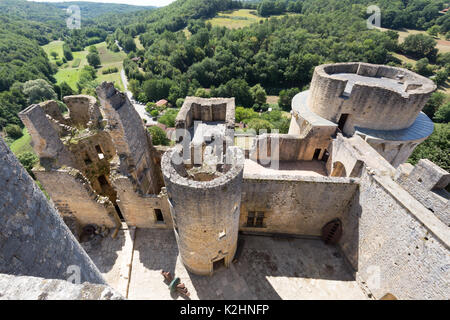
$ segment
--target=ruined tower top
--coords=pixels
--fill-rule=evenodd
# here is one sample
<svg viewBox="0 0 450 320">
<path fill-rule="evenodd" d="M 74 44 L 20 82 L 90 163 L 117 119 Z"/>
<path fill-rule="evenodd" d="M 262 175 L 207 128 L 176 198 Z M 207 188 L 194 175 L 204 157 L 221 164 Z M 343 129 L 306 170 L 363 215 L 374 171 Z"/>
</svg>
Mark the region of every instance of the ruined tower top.
<svg viewBox="0 0 450 320">
<path fill-rule="evenodd" d="M 342 63 L 321 65 L 315 68 L 308 102 L 310 110 L 322 117 L 335 123 L 339 122 L 342 115 L 350 115 L 355 126 L 365 128 L 379 130 L 396 130 L 408 128 L 414 123 L 429 97 L 436 89 L 434 82 L 409 70 L 388 66 L 354 62 L 356 63 Z"/>
</svg>

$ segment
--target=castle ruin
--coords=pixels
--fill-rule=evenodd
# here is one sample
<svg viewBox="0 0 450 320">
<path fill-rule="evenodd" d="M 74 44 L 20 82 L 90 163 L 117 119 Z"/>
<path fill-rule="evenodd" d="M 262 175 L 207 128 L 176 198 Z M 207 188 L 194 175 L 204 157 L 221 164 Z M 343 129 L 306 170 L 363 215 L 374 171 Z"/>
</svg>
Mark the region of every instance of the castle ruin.
<svg viewBox="0 0 450 320">
<path fill-rule="evenodd" d="M 363 63 L 341 63 L 316 66 L 310 89 L 295 96 L 292 102 L 292 118 L 288 134 L 266 133 L 253 137 L 251 148 L 246 152 L 235 145 L 234 99 L 187 97 L 176 119 L 177 136 L 174 146 L 168 150 L 154 147 L 151 138 L 130 101 L 110 83 L 103 83 L 96 89 L 100 104 L 91 96 L 64 97 L 69 113 L 63 115 L 54 101 L 31 106 L 19 114 L 31 135 L 33 147 L 41 161 L 32 171 L 52 199 L 47 201 L 4 144 L 0 144 L 0 154 L 3 162 L 1 174 L 8 188 L 34 189 L 44 207 L 57 219 L 59 233 L 41 241 L 33 238 L 40 227 L 45 234 L 48 222 L 23 224 L 24 219 L 8 218 L 8 209 L 0 209 L 0 219 L 6 219 L 0 228 L 0 239 L 9 239 L 12 228 L 20 228 L 24 234 L 20 241 L 27 241 L 26 252 L 42 246 L 50 246 L 63 235 L 79 255 L 72 258 L 84 262 L 82 269 L 96 276 L 88 277 L 84 281 L 105 284 L 77 241 L 86 225 L 118 230 L 123 224 L 139 229 L 168 230 L 174 234 L 181 261 L 189 273 L 214 276 L 221 266 L 230 267 L 240 251 L 239 238 L 251 237 L 320 240 L 339 251 L 358 286 L 372 298 L 380 299 L 388 295 L 401 299 L 447 299 L 450 295 L 448 283 L 450 266 L 449 199 L 450 174 L 426 159 L 414 166 L 405 163 L 416 146 L 433 133 L 433 122 L 421 111 L 436 86 L 431 81 L 405 69 Z M 4 267 L 7 255 L 14 257 L 19 247 L 6 250 L 4 244 L 0 248 L 0 273 L 56 279 L 62 279 L 58 270 L 50 273 L 32 267 L 29 261 L 21 261 L 26 267 L 13 271 Z M 65 260 L 64 253 L 53 251 L 48 260 L 49 265 Z M 25 206 L 20 214 L 33 217 L 40 214 Z M 20 171 L 23 179 L 9 180 L 11 169 Z M 0 201 L 14 201 L 11 194 L 2 190 Z M 20 198 L 21 205 L 31 205 L 30 199 Z M 75 237 L 70 234 L 57 214 L 66 222 Z M 374 267 L 381 276 L 372 282 Z M 280 252 L 292 250 L 280 246 Z"/>
</svg>

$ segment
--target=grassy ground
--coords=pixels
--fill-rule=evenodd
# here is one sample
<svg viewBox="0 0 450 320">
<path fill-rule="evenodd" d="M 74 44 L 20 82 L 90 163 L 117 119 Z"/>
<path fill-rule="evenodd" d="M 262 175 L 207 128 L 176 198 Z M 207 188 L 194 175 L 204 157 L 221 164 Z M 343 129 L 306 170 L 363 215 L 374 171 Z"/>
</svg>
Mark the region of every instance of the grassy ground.
<svg viewBox="0 0 450 320">
<path fill-rule="evenodd" d="M 62 59 L 63 55 L 63 41 L 54 41 L 42 47 L 46 53 L 49 58 L 51 62 L 56 62 L 54 61 L 58 60 Z M 52 59 L 54 58 L 50 55 L 52 51 L 58 53 L 58 58 L 56 59 Z"/>
<path fill-rule="evenodd" d="M 17 156 L 18 156 L 23 153 L 28 152 L 34 152 L 30 144 L 31 142 L 31 137 L 28 133 L 26 129 L 24 127 L 23 132 L 24 135 L 20 138 L 14 141 L 10 146 L 11 151 Z"/>
<path fill-rule="evenodd" d="M 241 10 L 237 10 L 230 12 L 221 12 L 215 17 L 206 21 L 211 23 L 213 26 L 226 27 L 230 29 L 234 29 L 241 28 L 248 26 L 256 22 L 266 19 L 262 17 L 258 16 L 255 10 L 243 9 L 239 9 Z M 280 17 L 281 15 L 277 16 L 270 16 L 273 17 Z M 291 15 L 290 13 L 286 15 Z"/>
<path fill-rule="evenodd" d="M 450 52 L 450 41 L 445 40 L 445 39 L 444 35 L 439 35 L 439 37 L 434 37 L 437 42 L 436 48 L 438 49 L 440 53 L 443 53 Z M 399 43 L 402 43 L 406 37 L 413 34 L 418 34 L 420 33 L 429 35 L 426 31 L 407 29 L 403 29 L 401 30 L 392 30 L 399 33 Z M 380 30 L 385 31 L 389 30 L 390 29 L 384 28 L 379 28 Z"/>
<path fill-rule="evenodd" d="M 114 82 L 117 89 L 123 91 L 124 89 L 120 76 L 120 72 L 123 67 L 122 61 L 128 56 L 123 52 L 113 52 L 108 49 L 106 44 L 107 43 L 103 42 L 96 45 L 99 52 L 101 62 L 101 66 L 98 70 L 97 75 L 97 80 L 100 82 L 105 81 Z M 102 75 L 102 70 L 107 69 L 113 67 L 117 67 L 118 72 L 110 74 Z"/>
<path fill-rule="evenodd" d="M 137 37 L 134 39 L 137 49 L 139 50 L 143 50 L 145 49 L 143 45 L 141 43 L 139 39 L 139 37 Z"/>
<path fill-rule="evenodd" d="M 98 82 L 107 81 L 114 82 L 119 90 L 124 90 L 123 85 L 119 75 L 122 68 L 122 61 L 126 58 L 126 54 L 122 52 L 113 52 L 107 49 L 107 43 L 103 42 L 95 45 L 99 52 L 101 63 L 101 67 L 97 70 Z M 86 47 L 85 50 L 80 52 L 73 52 L 74 59 L 58 68 L 58 72 L 55 76 L 57 83 L 66 82 L 75 90 L 77 89 L 76 84 L 79 80 L 80 71 L 84 66 L 88 65 L 87 58 L 86 59 L 88 52 Z M 62 51 L 63 41 L 54 41 L 42 47 L 47 54 L 52 62 L 56 61 L 50 56 L 50 52 L 55 51 L 62 55 Z M 103 75 L 102 70 L 106 68 L 110 68 L 112 67 L 116 67 L 119 69 L 117 73 Z"/>
</svg>

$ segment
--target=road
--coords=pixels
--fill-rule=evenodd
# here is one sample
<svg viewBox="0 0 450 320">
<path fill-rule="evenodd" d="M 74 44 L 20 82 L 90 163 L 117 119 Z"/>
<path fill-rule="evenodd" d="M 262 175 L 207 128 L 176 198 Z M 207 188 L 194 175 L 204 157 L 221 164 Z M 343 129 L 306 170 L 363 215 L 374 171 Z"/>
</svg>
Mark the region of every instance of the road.
<svg viewBox="0 0 450 320">
<path fill-rule="evenodd" d="M 147 124 L 156 125 L 157 123 L 158 122 L 152 120 L 151 116 L 148 114 L 146 110 L 145 111 L 146 106 L 140 103 L 136 102 L 134 98 L 133 99 L 133 94 L 128 89 L 128 80 L 125 73 L 123 67 L 120 73 L 122 82 L 124 86 L 126 94 L 139 114 L 141 118 L 146 120 Z"/>
</svg>

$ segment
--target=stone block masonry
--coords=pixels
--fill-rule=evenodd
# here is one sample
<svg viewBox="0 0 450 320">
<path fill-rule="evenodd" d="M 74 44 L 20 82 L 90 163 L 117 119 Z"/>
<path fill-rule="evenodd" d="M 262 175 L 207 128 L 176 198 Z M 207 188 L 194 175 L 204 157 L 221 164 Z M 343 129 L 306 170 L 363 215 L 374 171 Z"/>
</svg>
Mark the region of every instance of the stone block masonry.
<svg viewBox="0 0 450 320">
<path fill-rule="evenodd" d="M 71 267 L 80 271 L 79 278 L 80 282 L 88 282 L 100 284 L 106 284 L 99 271 L 77 241 L 63 221 L 54 207 L 49 202 L 43 193 L 21 165 L 2 139 L 0 139 L 0 180 L 2 186 L 0 190 L 0 273 L 67 280 L 71 275 Z"/>
</svg>

